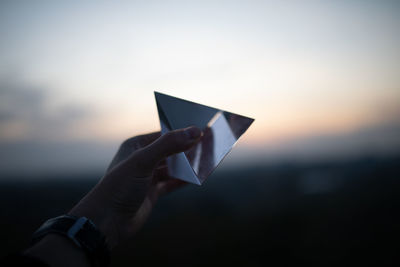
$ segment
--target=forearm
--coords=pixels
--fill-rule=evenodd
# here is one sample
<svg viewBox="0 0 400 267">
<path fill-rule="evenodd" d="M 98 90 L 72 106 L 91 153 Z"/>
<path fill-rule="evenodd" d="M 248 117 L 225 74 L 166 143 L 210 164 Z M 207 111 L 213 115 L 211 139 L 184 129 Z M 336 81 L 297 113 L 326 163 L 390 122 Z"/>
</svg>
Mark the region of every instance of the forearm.
<svg viewBox="0 0 400 267">
<path fill-rule="evenodd" d="M 53 267 L 54 266 L 65 267 L 69 266 L 84 267 L 90 267 L 91 265 L 89 259 L 83 250 L 77 247 L 74 243 L 63 236 L 55 234 L 48 234 L 41 240 L 36 244 L 25 251 L 25 254 L 35 257 L 43 261 L 49 265 Z"/>
<path fill-rule="evenodd" d="M 37 243 L 26 251 L 25 254 L 41 259 L 50 266 L 58 266 L 62 267 L 67 266 L 88 267 L 92 265 L 89 258 L 84 249 L 79 247 L 67 237 L 59 234 L 53 234 L 51 233 L 46 235 Z M 100 199 L 97 199 L 99 205 L 90 205 L 96 199 L 93 199 L 93 189 L 88 195 L 81 200 L 79 204 L 74 207 L 68 214 L 78 217 L 86 217 L 94 221 L 97 226 L 101 225 L 102 229 L 98 228 L 104 235 L 104 216 L 100 216 L 101 213 L 97 207 L 102 206 Z"/>
</svg>

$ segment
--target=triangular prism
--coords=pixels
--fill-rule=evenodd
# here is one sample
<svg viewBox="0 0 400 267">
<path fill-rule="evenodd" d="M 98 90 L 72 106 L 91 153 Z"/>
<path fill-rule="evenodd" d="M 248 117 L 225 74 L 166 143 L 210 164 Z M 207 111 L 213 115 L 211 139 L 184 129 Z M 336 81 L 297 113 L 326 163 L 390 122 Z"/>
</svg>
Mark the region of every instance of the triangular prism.
<svg viewBox="0 0 400 267">
<path fill-rule="evenodd" d="M 160 122 L 162 134 L 174 130 L 191 126 L 196 126 L 202 130 L 204 135 L 199 143 L 186 152 L 176 154 L 167 158 L 168 171 L 170 176 L 195 184 L 201 185 L 229 152 L 243 133 L 247 130 L 254 120 L 250 118 L 218 109 L 185 100 L 157 92 L 155 92 L 155 96 Z"/>
</svg>

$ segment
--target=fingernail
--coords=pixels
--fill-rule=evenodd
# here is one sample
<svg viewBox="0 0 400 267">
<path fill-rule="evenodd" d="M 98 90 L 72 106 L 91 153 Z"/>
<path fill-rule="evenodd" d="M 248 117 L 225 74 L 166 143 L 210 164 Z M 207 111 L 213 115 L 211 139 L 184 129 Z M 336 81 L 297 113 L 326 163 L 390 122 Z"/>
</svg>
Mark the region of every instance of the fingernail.
<svg viewBox="0 0 400 267">
<path fill-rule="evenodd" d="M 198 128 L 193 126 L 185 129 L 185 133 L 187 136 L 189 140 L 194 140 L 200 137 L 201 135 L 201 130 Z"/>
</svg>

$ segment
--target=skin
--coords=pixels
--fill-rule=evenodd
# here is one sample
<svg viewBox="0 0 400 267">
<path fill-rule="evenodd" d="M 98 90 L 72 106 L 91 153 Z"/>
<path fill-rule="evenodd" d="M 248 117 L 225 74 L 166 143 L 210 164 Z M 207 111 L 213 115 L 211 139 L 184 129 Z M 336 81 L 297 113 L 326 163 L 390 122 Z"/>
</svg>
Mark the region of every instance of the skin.
<svg viewBox="0 0 400 267">
<path fill-rule="evenodd" d="M 111 249 L 125 241 L 131 239 L 146 221 L 152 209 L 161 195 L 174 191 L 186 183 L 168 176 L 167 168 L 164 161 L 170 155 L 188 150 L 202 138 L 202 133 L 196 126 L 173 131 L 161 136 L 159 132 L 134 137 L 123 142 L 107 170 L 105 175 L 99 182 L 68 214 L 80 217 L 84 216 L 92 220 L 106 237 L 108 246 Z M 26 254 L 42 259 L 51 266 L 90 266 L 88 259 L 83 251 L 78 248 L 69 240 L 61 235 L 49 234 L 34 246 L 27 250 Z"/>
</svg>

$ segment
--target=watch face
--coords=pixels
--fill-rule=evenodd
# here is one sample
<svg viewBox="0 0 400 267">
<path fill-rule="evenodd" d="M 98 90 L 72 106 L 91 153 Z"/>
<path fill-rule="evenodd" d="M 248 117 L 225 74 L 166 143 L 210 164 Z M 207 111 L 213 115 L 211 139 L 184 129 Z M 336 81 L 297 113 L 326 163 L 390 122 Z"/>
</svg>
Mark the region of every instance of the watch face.
<svg viewBox="0 0 400 267">
<path fill-rule="evenodd" d="M 249 127 L 253 123 L 254 119 L 222 110 L 199 104 L 167 95 L 155 91 L 155 95 L 160 122 L 162 134 L 176 129 L 185 128 L 191 126 L 196 126 L 203 131 L 203 137 L 199 143 L 187 151 L 171 156 L 167 158 L 168 170 L 170 175 L 179 179 L 192 183 L 200 185 L 212 172 L 229 152 L 239 139 Z"/>
</svg>

